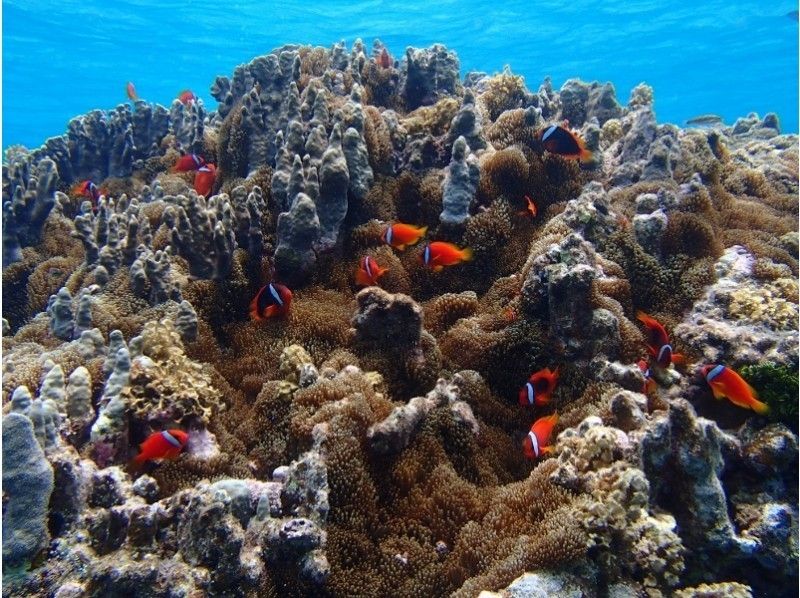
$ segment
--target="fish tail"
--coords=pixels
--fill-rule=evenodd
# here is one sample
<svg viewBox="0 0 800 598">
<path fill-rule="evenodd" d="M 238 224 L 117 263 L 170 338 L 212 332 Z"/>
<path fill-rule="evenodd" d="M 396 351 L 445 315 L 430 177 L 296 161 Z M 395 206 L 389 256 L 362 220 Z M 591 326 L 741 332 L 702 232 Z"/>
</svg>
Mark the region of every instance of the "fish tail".
<svg viewBox="0 0 800 598">
<path fill-rule="evenodd" d="M 767 415 L 770 411 L 769 407 L 766 403 L 753 399 L 752 403 L 752 407 L 754 411 L 760 415 Z"/>
<path fill-rule="evenodd" d="M 419 230 L 420 237 L 422 237 L 426 235 L 428 228 L 428 226 L 422 226 L 424 227 L 420 227 Z"/>
<path fill-rule="evenodd" d="M 471 248 L 467 247 L 462 250 L 461 255 L 462 260 L 467 261 L 471 261 L 473 258 L 473 252 Z"/>
</svg>

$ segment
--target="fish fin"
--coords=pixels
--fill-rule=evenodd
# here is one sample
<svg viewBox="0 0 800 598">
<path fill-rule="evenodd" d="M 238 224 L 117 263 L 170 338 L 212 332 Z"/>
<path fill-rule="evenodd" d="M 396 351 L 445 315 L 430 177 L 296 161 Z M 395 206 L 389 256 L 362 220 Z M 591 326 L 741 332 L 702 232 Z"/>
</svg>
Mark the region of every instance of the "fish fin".
<svg viewBox="0 0 800 598">
<path fill-rule="evenodd" d="M 257 302 L 260 294 L 259 292 L 250 303 L 249 308 L 249 314 L 251 318 L 255 320 L 260 320 L 264 318 L 258 313 L 258 309 Z"/>
<path fill-rule="evenodd" d="M 579 159 L 581 163 L 586 164 L 592 161 L 593 157 L 593 152 L 587 149 L 581 144 L 581 150 L 579 154 Z"/>
<path fill-rule="evenodd" d="M 428 226 L 424 226 L 419 229 L 420 234 L 420 238 L 426 235 L 428 230 Z"/>
<path fill-rule="evenodd" d="M 716 387 L 716 386 L 712 385 L 711 386 L 712 393 L 715 398 L 719 400 L 725 398 L 727 396 L 724 391 L 720 390 Z"/>
<path fill-rule="evenodd" d="M 686 358 L 682 354 L 678 354 L 674 353 L 673 352 L 671 360 L 673 364 L 680 365 L 685 365 L 686 363 Z"/>
<path fill-rule="evenodd" d="M 270 318 L 279 315 L 279 313 L 278 306 L 272 305 L 267 307 L 264 314 L 263 318 Z"/>
<path fill-rule="evenodd" d="M 379 278 L 389 271 L 389 269 L 387 268 L 381 268 L 379 267 L 376 274 L 376 278 Z"/>
<path fill-rule="evenodd" d="M 554 447 L 552 445 L 548 446 L 540 447 L 540 453 L 543 454 L 552 454 L 554 451 Z"/>
<path fill-rule="evenodd" d="M 397 245 L 395 248 L 399 251 L 403 252 L 406 248 L 406 244 L 400 244 L 402 245 Z"/>
<path fill-rule="evenodd" d="M 768 414 L 770 410 L 768 405 L 766 403 L 753 399 L 752 406 L 753 410 L 760 415 L 764 415 Z"/>
<path fill-rule="evenodd" d="M 434 272 L 439 272 L 443 270 L 444 266 L 440 265 L 436 265 L 432 268 Z"/>
<path fill-rule="evenodd" d="M 462 250 L 461 254 L 462 260 L 467 261 L 471 261 L 473 258 L 473 252 L 471 248 L 467 247 Z"/>
<path fill-rule="evenodd" d="M 356 274 L 356 284 L 363 286 L 372 286 L 375 284 L 362 269 L 359 269 Z"/>
<path fill-rule="evenodd" d="M 549 393 L 537 393 L 535 398 L 535 402 L 536 406 L 544 406 L 548 405 L 551 401 L 551 397 Z"/>
</svg>

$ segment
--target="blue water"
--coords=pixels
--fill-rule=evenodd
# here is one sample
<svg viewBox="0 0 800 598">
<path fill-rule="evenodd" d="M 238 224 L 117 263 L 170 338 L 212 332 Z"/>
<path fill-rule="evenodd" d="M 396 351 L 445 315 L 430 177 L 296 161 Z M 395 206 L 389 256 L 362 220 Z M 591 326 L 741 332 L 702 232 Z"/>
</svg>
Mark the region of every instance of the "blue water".
<svg viewBox="0 0 800 598">
<path fill-rule="evenodd" d="M 798 7 L 789 0 L 709 1 L 662 0 L 548 1 L 411 0 L 392 4 L 376 1 L 203 2 L 155 0 L 57 0 L 3 0 L 3 148 L 18 142 L 34 148 L 50 136 L 63 133 L 69 118 L 95 108 L 110 108 L 125 100 L 125 82 L 134 81 L 141 98 L 168 105 L 182 88 L 192 88 L 211 109 L 217 105 L 207 92 L 216 74 L 230 74 L 235 66 L 285 43 L 296 42 L 326 46 L 345 38 L 349 45 L 360 36 L 368 46 L 379 36 L 396 56 L 401 56 L 406 46 L 426 46 L 439 41 L 458 52 L 463 76 L 468 70 L 499 71 L 507 64 L 535 90 L 547 74 L 558 87 L 569 77 L 614 82 L 621 103 L 626 103 L 632 87 L 643 80 L 654 87 L 658 121 L 680 123 L 700 113 L 718 113 L 728 124 L 749 112 L 777 112 L 784 132 L 798 131 L 798 21 L 786 14 Z"/>
</svg>

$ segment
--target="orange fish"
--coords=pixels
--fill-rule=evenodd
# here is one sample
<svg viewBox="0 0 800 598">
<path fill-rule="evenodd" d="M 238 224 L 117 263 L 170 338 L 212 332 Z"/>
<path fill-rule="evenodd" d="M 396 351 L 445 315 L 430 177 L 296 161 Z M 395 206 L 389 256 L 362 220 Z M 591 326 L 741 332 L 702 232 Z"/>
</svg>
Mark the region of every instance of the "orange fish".
<svg viewBox="0 0 800 598">
<path fill-rule="evenodd" d="M 553 415 L 540 418 L 533 423 L 528 433 L 523 441 L 523 449 L 525 456 L 529 459 L 536 459 L 544 454 L 553 452 L 552 446 L 547 445 L 553 430 L 558 421 L 558 414 L 554 413 Z"/>
<path fill-rule="evenodd" d="M 387 227 L 383 233 L 382 238 L 386 243 L 402 252 L 408 245 L 415 245 L 426 234 L 428 226 L 420 227 L 416 227 L 412 225 L 401 223 L 396 223 Z"/>
<path fill-rule="evenodd" d="M 134 85 L 132 82 L 128 82 L 126 86 L 126 93 L 128 98 L 132 101 L 137 101 L 140 99 L 137 93 Z"/>
<path fill-rule="evenodd" d="M 541 141 L 545 150 L 553 154 L 557 154 L 566 159 L 578 159 L 584 163 L 589 162 L 592 158 L 592 152 L 585 147 L 585 143 L 580 137 L 561 126 L 555 124 L 538 131 L 537 136 Z"/>
<path fill-rule="evenodd" d="M 102 194 L 103 194 L 97 186 L 92 181 L 87 179 L 73 186 L 72 191 L 73 195 L 83 195 L 92 202 L 92 211 L 96 213 L 99 199 Z"/>
<path fill-rule="evenodd" d="M 256 320 L 264 320 L 272 317 L 285 316 L 289 311 L 292 299 L 292 293 L 290 289 L 284 285 L 277 283 L 269 283 L 261 288 L 251 302 L 249 308 L 250 317 Z"/>
<path fill-rule="evenodd" d="M 455 245 L 451 243 L 438 241 L 427 244 L 420 258 L 423 264 L 437 272 L 442 270 L 444 266 L 449 266 L 457 264 L 463 261 L 470 261 L 473 257 L 472 249 L 468 248 L 460 249 Z"/>
<path fill-rule="evenodd" d="M 216 172 L 216 168 L 214 164 L 209 163 L 203 165 L 197 169 L 194 181 L 194 190 L 200 195 L 208 197 L 212 191 L 215 180 Z"/>
<path fill-rule="evenodd" d="M 186 172 L 200 169 L 200 168 L 206 164 L 205 160 L 200 156 L 196 154 L 187 154 L 180 157 L 173 167 L 173 172 Z"/>
<path fill-rule="evenodd" d="M 669 337 L 663 325 L 653 318 L 641 311 L 637 311 L 636 318 L 643 323 L 646 329 L 648 351 L 656 361 L 660 368 L 667 368 L 670 363 L 681 363 L 685 361 L 684 357 L 679 354 L 673 354 L 673 350 L 670 344 Z"/>
<path fill-rule="evenodd" d="M 392 63 L 391 58 L 386 48 L 384 47 L 377 61 L 380 66 L 385 69 L 390 67 Z"/>
<path fill-rule="evenodd" d="M 181 91 L 178 95 L 177 98 L 183 105 L 187 105 L 197 100 L 197 98 L 194 93 L 190 90 L 186 89 Z"/>
<path fill-rule="evenodd" d="M 188 434 L 182 430 L 178 429 L 171 429 L 151 434 L 145 441 L 140 444 L 140 452 L 133 460 L 133 464 L 137 465 L 141 465 L 150 460 L 157 459 L 176 459 L 185 446 L 188 440 Z"/>
<path fill-rule="evenodd" d="M 656 389 L 657 383 L 652 377 L 652 373 L 647 362 L 643 359 L 640 359 L 637 364 L 645 379 L 642 389 L 642 394 L 648 394 Z"/>
<path fill-rule="evenodd" d="M 528 195 L 523 196 L 527 202 L 527 210 L 531 215 L 531 216 L 535 218 L 538 212 L 536 204 L 533 201 Z"/>
<path fill-rule="evenodd" d="M 559 368 L 557 367 L 553 372 L 548 368 L 543 369 L 532 374 L 529 380 L 526 384 L 519 392 L 519 404 L 525 406 L 543 406 L 549 404 L 551 397 L 559 378 Z"/>
<path fill-rule="evenodd" d="M 726 397 L 734 404 L 740 407 L 753 410 L 760 415 L 766 415 L 769 411 L 768 405 L 758 400 L 757 392 L 735 371 L 722 365 L 706 365 L 701 368 L 702 374 L 711 388 L 714 397 L 718 399 Z"/>
<path fill-rule="evenodd" d="M 380 267 L 374 259 L 370 256 L 365 256 L 360 261 L 360 265 L 356 275 L 356 284 L 363 286 L 376 286 L 378 280 L 388 269 Z"/>
</svg>

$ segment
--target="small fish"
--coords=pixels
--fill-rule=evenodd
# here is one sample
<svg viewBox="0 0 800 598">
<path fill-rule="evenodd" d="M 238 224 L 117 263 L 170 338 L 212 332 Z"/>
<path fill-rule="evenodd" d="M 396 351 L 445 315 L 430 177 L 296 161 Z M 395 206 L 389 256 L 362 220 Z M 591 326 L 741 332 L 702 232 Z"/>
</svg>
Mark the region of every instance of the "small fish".
<svg viewBox="0 0 800 598">
<path fill-rule="evenodd" d="M 531 215 L 534 219 L 538 213 L 538 209 L 534 201 L 527 195 L 525 195 L 524 198 L 527 202 L 527 206 L 525 210 L 518 211 L 518 215 L 523 216 Z"/>
<path fill-rule="evenodd" d="M 392 63 L 391 58 L 386 48 L 384 47 L 377 61 L 378 65 L 385 69 L 390 67 Z"/>
<path fill-rule="evenodd" d="M 250 317 L 256 320 L 264 320 L 272 317 L 285 316 L 289 311 L 292 299 L 292 293 L 290 289 L 284 285 L 277 283 L 269 283 L 261 288 L 251 302 L 249 308 Z"/>
<path fill-rule="evenodd" d="M 391 246 L 401 251 L 405 250 L 406 246 L 416 244 L 427 232 L 427 226 L 421 227 L 416 227 L 412 225 L 401 223 L 395 223 L 387 227 L 383 232 L 382 239 Z"/>
<path fill-rule="evenodd" d="M 380 267 L 377 263 L 375 259 L 370 256 L 365 256 L 360 260 L 360 264 L 356 274 L 356 284 L 363 286 L 376 286 L 379 278 L 388 271 L 388 269 Z"/>
<path fill-rule="evenodd" d="M 468 248 L 461 249 L 452 243 L 436 241 L 427 245 L 420 257 L 423 264 L 437 272 L 442 270 L 446 266 L 455 265 L 463 261 L 471 261 L 473 257 L 472 249 Z"/>
<path fill-rule="evenodd" d="M 640 359 L 637 364 L 645 379 L 642 389 L 642 394 L 648 394 L 656 389 L 657 384 L 655 380 L 653 379 L 651 370 L 646 360 Z"/>
<path fill-rule="evenodd" d="M 95 212 L 97 211 L 99 199 L 102 193 L 93 181 L 87 179 L 75 185 L 72 189 L 73 195 L 83 195 L 92 202 L 92 211 Z"/>
<path fill-rule="evenodd" d="M 553 447 L 547 444 L 555 426 L 558 422 L 558 414 L 554 413 L 553 415 L 540 418 L 533 423 L 528 433 L 523 441 L 523 449 L 525 456 L 529 459 L 535 459 L 545 454 L 552 453 Z"/>
<path fill-rule="evenodd" d="M 556 125 L 552 125 L 544 129 L 540 130 L 537 134 L 546 150 L 551 153 L 557 154 L 566 159 L 578 159 L 583 163 L 589 162 L 592 158 L 592 152 L 585 147 L 585 143 L 579 136 L 560 126 Z"/>
<path fill-rule="evenodd" d="M 196 95 L 190 90 L 186 89 L 181 91 L 176 98 L 184 105 L 188 105 L 191 103 L 196 101 L 197 99 Z"/>
<path fill-rule="evenodd" d="M 768 405 L 758 400 L 758 394 L 737 372 L 722 365 L 706 365 L 701 368 L 701 372 L 711 388 L 714 398 L 719 399 L 726 397 L 734 404 L 740 407 L 753 410 L 757 413 L 763 415 L 769 412 Z"/>
<path fill-rule="evenodd" d="M 207 163 L 198 168 L 194 180 L 194 190 L 200 195 L 208 197 L 212 191 L 215 180 L 216 172 L 215 164 Z"/>
<path fill-rule="evenodd" d="M 678 354 L 673 354 L 673 349 L 670 343 L 668 334 L 662 324 L 650 316 L 639 310 L 636 315 L 637 319 L 643 323 L 646 329 L 648 351 L 656 361 L 660 368 L 667 368 L 670 363 L 681 363 L 685 361 L 682 355 Z"/>
<path fill-rule="evenodd" d="M 171 429 L 151 434 L 145 441 L 140 444 L 140 452 L 133 460 L 133 465 L 141 465 L 148 461 L 156 459 L 176 459 L 186 445 L 188 440 L 188 434 L 182 430 L 178 429 Z"/>
<path fill-rule="evenodd" d="M 136 91 L 135 85 L 131 82 L 127 82 L 126 89 L 126 94 L 129 100 L 136 102 L 140 99 Z"/>
<path fill-rule="evenodd" d="M 712 127 L 718 125 L 723 124 L 723 118 L 715 114 L 704 114 L 692 118 L 687 120 L 686 123 L 688 125 L 693 125 L 701 127 Z"/>
<path fill-rule="evenodd" d="M 528 382 L 519 390 L 519 403 L 523 406 L 543 406 L 549 404 L 551 400 L 551 396 L 557 384 L 559 376 L 559 369 L 557 366 L 554 372 L 547 368 L 538 371 L 532 374 Z"/>
<path fill-rule="evenodd" d="M 187 172 L 197 170 L 206 164 L 205 160 L 201 156 L 192 153 L 181 156 L 175 164 L 173 168 L 173 172 Z"/>
</svg>

